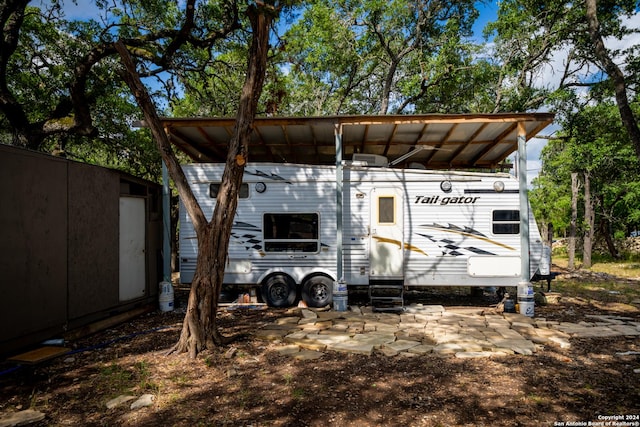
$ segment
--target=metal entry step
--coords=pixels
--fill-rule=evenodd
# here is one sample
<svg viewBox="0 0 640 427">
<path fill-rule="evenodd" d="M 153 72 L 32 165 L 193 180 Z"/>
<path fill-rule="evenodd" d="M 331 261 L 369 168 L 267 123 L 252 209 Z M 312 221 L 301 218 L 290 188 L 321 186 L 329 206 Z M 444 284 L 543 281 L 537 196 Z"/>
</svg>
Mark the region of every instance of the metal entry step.
<svg viewBox="0 0 640 427">
<path fill-rule="evenodd" d="M 374 311 L 400 311 L 404 310 L 404 285 L 402 281 L 379 281 L 375 282 L 371 282 L 369 286 L 369 293 L 370 303 Z"/>
</svg>

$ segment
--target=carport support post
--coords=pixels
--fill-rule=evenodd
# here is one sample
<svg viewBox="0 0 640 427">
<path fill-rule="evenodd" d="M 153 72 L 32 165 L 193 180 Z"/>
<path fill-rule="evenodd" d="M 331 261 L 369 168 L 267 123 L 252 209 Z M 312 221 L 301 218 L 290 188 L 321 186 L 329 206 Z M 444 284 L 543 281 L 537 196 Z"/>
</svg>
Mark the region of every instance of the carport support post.
<svg viewBox="0 0 640 427">
<path fill-rule="evenodd" d="M 336 149 L 336 228 L 337 232 L 336 253 L 337 261 L 336 268 L 337 276 L 336 278 L 339 282 L 343 277 L 343 197 L 343 177 L 342 154 L 342 125 L 336 123 L 334 128 Z"/>
<path fill-rule="evenodd" d="M 526 134 L 526 130 L 523 122 L 518 122 L 517 132 L 518 154 L 518 176 L 519 180 L 520 226 L 521 254 L 521 282 L 528 283 L 530 279 L 530 252 L 529 215 L 528 190 L 527 183 L 527 173 Z"/>
<path fill-rule="evenodd" d="M 163 280 L 166 281 L 171 282 L 171 240 L 170 232 L 171 228 L 170 217 L 170 195 L 171 197 L 169 178 L 168 169 L 164 161 L 162 161 L 162 201 L 163 223 Z"/>
</svg>

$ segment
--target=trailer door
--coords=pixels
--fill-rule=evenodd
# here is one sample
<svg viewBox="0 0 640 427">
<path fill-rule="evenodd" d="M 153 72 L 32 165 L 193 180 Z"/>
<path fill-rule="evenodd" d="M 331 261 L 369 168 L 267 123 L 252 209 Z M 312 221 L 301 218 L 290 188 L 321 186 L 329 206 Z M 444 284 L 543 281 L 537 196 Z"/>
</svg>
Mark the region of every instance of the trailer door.
<svg viewBox="0 0 640 427">
<path fill-rule="evenodd" d="M 403 230 L 403 200 L 402 193 L 399 189 L 391 188 L 373 188 L 371 200 L 370 239 L 370 275 L 372 279 L 403 279 L 403 251 L 404 247 Z"/>
</svg>

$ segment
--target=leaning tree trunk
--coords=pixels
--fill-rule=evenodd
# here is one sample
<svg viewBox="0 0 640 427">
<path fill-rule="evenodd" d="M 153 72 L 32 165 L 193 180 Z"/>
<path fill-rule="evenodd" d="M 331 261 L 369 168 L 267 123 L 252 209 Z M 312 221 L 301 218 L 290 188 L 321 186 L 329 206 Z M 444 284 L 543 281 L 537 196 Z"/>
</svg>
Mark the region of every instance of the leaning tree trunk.
<svg viewBox="0 0 640 427">
<path fill-rule="evenodd" d="M 114 45 L 120 56 L 125 69 L 120 71 L 120 75 L 130 88 L 138 104 L 142 110 L 146 121 L 148 125 L 171 177 L 174 182 L 193 223 L 199 242 L 204 240 L 205 231 L 209 225 L 192 191 L 173 151 L 167 135 L 163 128 L 154 105 L 146 89 L 140 79 L 133 61 L 126 46 L 119 40 Z M 195 292 L 191 291 L 195 298 L 199 298 L 202 292 Z M 204 327 L 199 337 L 204 343 Z M 194 345 L 193 350 L 196 355 L 198 346 Z M 201 252 L 198 256 L 207 256 Z"/>
<path fill-rule="evenodd" d="M 272 10 L 261 4 L 257 7 L 249 7 L 247 13 L 251 23 L 253 35 L 249 56 L 248 69 L 240 99 L 234 132 L 229 144 L 225 168 L 217 198 L 212 220 L 198 236 L 199 255 L 182 331 L 180 338 L 174 349 L 177 352 L 188 352 L 192 358 L 205 349 L 210 349 L 227 341 L 220 333 L 217 327 L 216 318 L 219 296 L 222 286 L 230 236 L 238 200 L 238 194 L 248 154 L 248 148 L 254 119 L 265 76 L 270 25 L 273 19 Z"/>
<path fill-rule="evenodd" d="M 612 81 L 614 87 L 617 105 L 622 122 L 631 140 L 636 152 L 637 157 L 640 159 L 640 129 L 637 121 L 629 102 L 626 89 L 626 81 L 622 71 L 611 58 L 605 46 L 600 30 L 600 26 L 597 14 L 597 0 L 586 0 L 586 16 L 588 24 L 589 33 L 594 49 L 595 56 L 602 67 Z"/>
<path fill-rule="evenodd" d="M 216 316 L 233 220 L 236 212 L 238 193 L 248 155 L 248 146 L 259 99 L 264 82 L 268 49 L 269 31 L 275 12 L 273 8 L 260 2 L 258 7 L 251 6 L 246 10 L 254 33 L 250 49 L 247 73 L 240 99 L 234 132 L 230 142 L 225 169 L 216 201 L 216 205 L 211 223 L 207 221 L 191 190 L 175 156 L 153 105 L 136 72 L 135 67 L 124 45 L 120 42 L 115 44 L 127 69 L 123 76 L 144 112 L 146 121 L 159 146 L 164 161 L 192 220 L 198 241 L 198 256 L 182 330 L 179 340 L 170 352 L 187 352 L 192 359 L 202 350 L 211 349 L 228 341 L 220 333 L 217 327 Z"/>
</svg>

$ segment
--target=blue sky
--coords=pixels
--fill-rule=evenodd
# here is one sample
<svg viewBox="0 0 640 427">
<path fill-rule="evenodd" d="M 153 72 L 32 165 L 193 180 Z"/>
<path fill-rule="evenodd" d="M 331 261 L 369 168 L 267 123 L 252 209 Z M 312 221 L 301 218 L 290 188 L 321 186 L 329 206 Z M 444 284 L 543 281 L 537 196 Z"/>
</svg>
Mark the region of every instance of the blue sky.
<svg viewBox="0 0 640 427">
<path fill-rule="evenodd" d="M 480 14 L 474 25 L 473 30 L 476 37 L 481 38 L 482 36 L 482 32 L 487 23 L 495 20 L 497 16 L 498 6 L 498 1 L 488 1 L 480 2 L 476 2 L 476 8 L 478 9 Z"/>
</svg>

